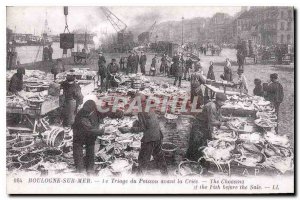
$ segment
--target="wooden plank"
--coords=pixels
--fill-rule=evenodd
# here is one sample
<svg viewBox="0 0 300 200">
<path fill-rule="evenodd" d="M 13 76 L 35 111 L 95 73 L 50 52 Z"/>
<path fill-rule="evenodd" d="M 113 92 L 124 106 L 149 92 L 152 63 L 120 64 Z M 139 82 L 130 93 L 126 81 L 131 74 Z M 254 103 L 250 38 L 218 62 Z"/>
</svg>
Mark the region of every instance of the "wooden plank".
<svg viewBox="0 0 300 200">
<path fill-rule="evenodd" d="M 222 90 L 218 88 L 211 85 L 205 84 L 204 86 L 206 87 L 210 90 L 216 93 L 224 93 L 224 90 Z M 241 92 L 231 91 L 226 90 L 226 95 L 239 95 L 240 93 Z"/>
<path fill-rule="evenodd" d="M 7 127 L 8 130 L 19 131 L 25 131 L 32 132 L 32 129 L 24 127 Z"/>
</svg>

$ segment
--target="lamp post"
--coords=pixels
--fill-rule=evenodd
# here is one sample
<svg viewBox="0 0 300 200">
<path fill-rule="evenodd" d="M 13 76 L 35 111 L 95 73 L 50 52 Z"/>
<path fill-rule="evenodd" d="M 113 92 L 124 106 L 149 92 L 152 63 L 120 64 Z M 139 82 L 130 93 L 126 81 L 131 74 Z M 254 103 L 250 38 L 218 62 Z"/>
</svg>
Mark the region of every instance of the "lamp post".
<svg viewBox="0 0 300 200">
<path fill-rule="evenodd" d="M 183 23 L 184 17 L 182 17 L 182 46 L 183 44 Z"/>
</svg>

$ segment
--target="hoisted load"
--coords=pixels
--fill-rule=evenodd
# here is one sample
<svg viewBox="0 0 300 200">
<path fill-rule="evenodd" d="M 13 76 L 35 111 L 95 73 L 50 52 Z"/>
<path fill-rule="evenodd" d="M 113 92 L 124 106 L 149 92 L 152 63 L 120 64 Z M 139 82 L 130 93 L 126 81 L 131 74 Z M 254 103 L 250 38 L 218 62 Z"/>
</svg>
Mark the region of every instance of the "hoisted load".
<svg viewBox="0 0 300 200">
<path fill-rule="evenodd" d="M 68 11 L 68 7 L 64 7 L 65 22 L 65 26 L 64 33 L 61 33 L 60 36 L 60 48 L 63 49 L 63 54 L 67 54 L 67 49 L 73 49 L 74 47 L 74 34 L 70 33 L 70 32 L 68 28 L 67 19 Z M 67 29 L 68 33 L 65 33 L 65 32 Z"/>
</svg>

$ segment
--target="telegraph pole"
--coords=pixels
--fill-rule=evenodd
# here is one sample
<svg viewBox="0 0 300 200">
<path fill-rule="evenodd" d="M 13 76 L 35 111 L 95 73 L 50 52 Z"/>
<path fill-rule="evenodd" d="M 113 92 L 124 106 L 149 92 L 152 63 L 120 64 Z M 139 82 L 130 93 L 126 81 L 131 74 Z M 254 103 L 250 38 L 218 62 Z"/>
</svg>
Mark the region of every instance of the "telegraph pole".
<svg viewBox="0 0 300 200">
<path fill-rule="evenodd" d="M 182 46 L 183 44 L 183 23 L 184 17 L 182 17 Z"/>
</svg>

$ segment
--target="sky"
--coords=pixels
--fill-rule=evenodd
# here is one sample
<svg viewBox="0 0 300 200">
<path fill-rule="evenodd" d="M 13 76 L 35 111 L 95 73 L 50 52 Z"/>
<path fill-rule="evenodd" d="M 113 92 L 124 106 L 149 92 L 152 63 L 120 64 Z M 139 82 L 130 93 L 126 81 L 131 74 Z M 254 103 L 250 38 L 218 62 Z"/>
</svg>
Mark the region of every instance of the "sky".
<svg viewBox="0 0 300 200">
<path fill-rule="evenodd" d="M 241 10 L 241 7 L 108 7 L 115 15 L 127 24 L 128 28 L 136 26 L 144 26 L 148 28 L 156 21 L 158 23 L 171 20 L 174 21 L 179 21 L 183 17 L 186 19 L 197 17 L 212 17 L 217 12 L 222 12 L 230 14 L 232 16 Z M 63 12 L 63 7 L 7 7 L 7 27 L 18 33 L 34 33 L 40 35 L 43 31 L 46 17 L 47 15 L 48 27 L 52 34 L 58 34 L 64 32 L 65 20 Z M 86 29 L 93 32 L 100 33 L 104 31 L 111 33 L 115 32 L 111 25 L 104 15 L 100 7 L 69 7 L 68 24 L 69 30 L 71 31 L 78 29 L 84 30 Z"/>
</svg>

